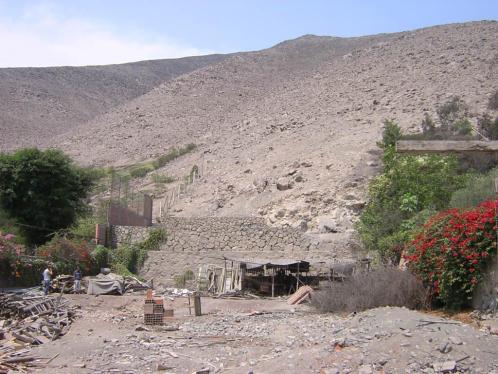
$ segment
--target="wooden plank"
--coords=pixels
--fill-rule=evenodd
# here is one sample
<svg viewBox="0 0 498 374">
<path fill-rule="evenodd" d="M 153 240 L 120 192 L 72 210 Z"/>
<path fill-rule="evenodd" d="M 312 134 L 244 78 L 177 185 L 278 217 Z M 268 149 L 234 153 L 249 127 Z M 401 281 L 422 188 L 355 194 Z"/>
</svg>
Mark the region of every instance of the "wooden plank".
<svg viewBox="0 0 498 374">
<path fill-rule="evenodd" d="M 436 140 L 430 141 L 406 140 L 401 140 L 396 143 L 396 149 L 397 153 L 410 154 L 445 153 L 458 153 L 477 152 L 498 153 L 498 141 L 440 141 Z"/>
</svg>

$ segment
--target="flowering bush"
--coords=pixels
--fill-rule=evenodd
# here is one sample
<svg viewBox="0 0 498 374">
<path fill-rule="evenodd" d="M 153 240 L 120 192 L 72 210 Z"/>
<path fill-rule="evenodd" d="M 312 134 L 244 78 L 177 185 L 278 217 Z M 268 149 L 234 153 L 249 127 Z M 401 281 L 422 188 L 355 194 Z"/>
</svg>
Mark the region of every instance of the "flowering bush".
<svg viewBox="0 0 498 374">
<path fill-rule="evenodd" d="M 10 233 L 4 234 L 0 231 L 0 259 L 8 257 L 12 255 L 20 255 L 23 251 L 23 247 L 20 245 L 14 242 L 15 235 Z"/>
<path fill-rule="evenodd" d="M 434 300 L 450 308 L 460 308 L 470 303 L 475 287 L 481 280 L 490 256 L 496 253 L 496 213 L 497 201 L 485 201 L 477 207 L 469 210 L 450 209 L 442 212 L 430 218 L 408 246 L 405 257 L 408 262 L 408 266 L 411 271 L 419 276 L 430 289 Z"/>
<path fill-rule="evenodd" d="M 85 273 L 93 272 L 94 264 L 91 254 L 95 246 L 93 243 L 83 240 L 67 239 L 56 235 L 51 241 L 39 248 L 37 253 L 40 257 L 44 257 L 54 263 L 56 268 L 62 267 L 63 263 L 65 267 L 75 268 L 78 264 Z"/>
</svg>

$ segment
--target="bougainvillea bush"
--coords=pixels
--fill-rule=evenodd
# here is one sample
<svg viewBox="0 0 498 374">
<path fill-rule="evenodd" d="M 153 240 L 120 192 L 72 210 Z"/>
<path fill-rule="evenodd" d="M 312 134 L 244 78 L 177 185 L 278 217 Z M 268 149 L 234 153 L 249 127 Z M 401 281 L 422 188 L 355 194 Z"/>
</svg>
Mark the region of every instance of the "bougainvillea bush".
<svg viewBox="0 0 498 374">
<path fill-rule="evenodd" d="M 405 258 L 408 262 L 409 269 L 421 278 L 430 289 L 434 302 L 448 308 L 456 309 L 464 307 L 470 304 L 475 287 L 482 279 L 491 256 L 496 255 L 496 213 L 498 201 L 486 201 L 475 208 L 466 210 L 452 209 L 441 212 L 429 219 L 407 248 Z"/>
<path fill-rule="evenodd" d="M 46 260 L 30 256 L 24 255 L 25 250 L 22 245 L 16 243 L 14 235 L 10 233 L 4 234 L 0 233 L 0 284 L 7 286 L 32 286 L 40 283 L 42 272 L 48 263 Z"/>
<path fill-rule="evenodd" d="M 70 239 L 55 235 L 53 239 L 38 249 L 37 255 L 41 257 L 46 258 L 54 264 L 57 271 L 59 268 L 73 272 L 76 266 L 80 266 L 82 271 L 85 273 L 92 273 L 95 269 L 95 264 L 91 255 L 91 254 L 95 247 L 94 243 L 86 240 Z"/>
</svg>

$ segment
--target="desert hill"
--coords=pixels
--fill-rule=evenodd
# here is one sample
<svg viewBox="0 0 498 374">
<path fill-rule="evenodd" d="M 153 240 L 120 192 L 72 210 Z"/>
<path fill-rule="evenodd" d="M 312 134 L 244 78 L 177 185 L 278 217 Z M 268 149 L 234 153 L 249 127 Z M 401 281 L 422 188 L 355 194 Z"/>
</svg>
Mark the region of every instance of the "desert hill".
<svg viewBox="0 0 498 374">
<path fill-rule="evenodd" d="M 471 121 L 475 122 L 475 114 L 485 111 L 488 96 L 496 89 L 498 74 L 498 22 L 484 21 L 433 27 L 407 32 L 355 38 L 318 37 L 309 35 L 279 44 L 267 50 L 238 54 L 178 77 L 155 88 L 146 94 L 112 109 L 82 126 L 53 139 L 51 145 L 62 148 L 84 164 L 103 165 L 125 164 L 156 157 L 174 146 L 196 143 L 197 150 L 164 167 L 160 172 L 182 180 L 194 164 L 206 163 L 207 171 L 202 180 L 173 208 L 176 215 L 195 216 L 234 216 L 263 215 L 271 224 L 297 226 L 309 232 L 328 232 L 329 237 L 342 241 L 353 232 L 352 223 L 364 203 L 364 193 L 368 178 L 378 171 L 378 151 L 376 147 L 384 118 L 394 118 L 406 129 L 417 129 L 425 111 L 435 116 L 435 108 L 453 95 L 460 95 L 472 109 Z M 148 190 L 155 189 L 148 177 L 135 186 Z M 154 192 L 158 201 L 166 194 L 163 190 Z"/>
<path fill-rule="evenodd" d="M 162 83 L 176 77 L 212 63 L 220 61 L 226 57 L 222 55 L 203 56 L 138 62 L 125 64 L 98 66 L 74 67 L 24 68 L 0 68 L 0 127 L 2 134 L 0 141 L 0 150 L 9 150 L 20 146 L 37 145 L 44 145 L 46 141 L 55 135 L 73 129 L 95 117 L 118 105 L 144 94 Z"/>
</svg>

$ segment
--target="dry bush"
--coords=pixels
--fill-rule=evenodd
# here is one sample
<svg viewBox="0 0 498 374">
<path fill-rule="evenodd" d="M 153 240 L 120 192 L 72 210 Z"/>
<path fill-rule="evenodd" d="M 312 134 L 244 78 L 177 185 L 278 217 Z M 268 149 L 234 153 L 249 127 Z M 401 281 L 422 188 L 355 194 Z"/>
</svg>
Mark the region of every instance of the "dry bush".
<svg viewBox="0 0 498 374">
<path fill-rule="evenodd" d="M 421 282 L 413 276 L 410 272 L 391 267 L 382 267 L 369 272 L 360 272 L 355 274 L 343 282 L 331 283 L 330 287 L 314 293 L 312 300 L 313 305 L 319 310 L 323 312 L 354 312 L 384 306 L 403 306 L 412 309 L 426 308 L 427 297 L 427 293 Z"/>
<path fill-rule="evenodd" d="M 492 93 L 492 94 L 489 99 L 488 106 L 489 109 L 494 110 L 498 110 L 498 89 Z"/>
</svg>

